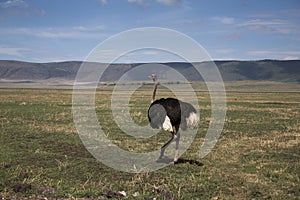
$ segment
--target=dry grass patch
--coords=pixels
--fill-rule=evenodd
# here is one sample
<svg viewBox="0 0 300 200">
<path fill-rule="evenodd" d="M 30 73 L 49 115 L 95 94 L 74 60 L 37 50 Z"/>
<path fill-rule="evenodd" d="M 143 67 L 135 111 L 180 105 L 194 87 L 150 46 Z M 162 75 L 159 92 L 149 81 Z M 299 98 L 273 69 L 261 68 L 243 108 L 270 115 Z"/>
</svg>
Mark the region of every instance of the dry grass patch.
<svg viewBox="0 0 300 200">
<path fill-rule="evenodd" d="M 111 195 L 118 195 L 120 191 L 126 191 L 126 199 L 226 199 L 296 199 L 300 196 L 299 183 L 300 179 L 299 174 L 300 131 L 299 127 L 300 115 L 300 92 L 282 92 L 274 91 L 262 92 L 232 91 L 227 93 L 227 100 L 228 109 L 224 128 L 217 144 L 209 155 L 203 159 L 199 159 L 199 151 L 211 119 L 210 114 L 211 110 L 209 93 L 205 89 L 205 85 L 199 84 L 197 94 L 199 100 L 201 123 L 192 145 L 181 157 L 179 163 L 154 172 L 135 174 L 124 173 L 109 168 L 93 158 L 81 143 L 74 126 L 71 107 L 72 103 L 72 90 L 10 89 L 1 89 L 0 94 L 0 104 L 1 108 L 0 121 L 0 198 L 9 199 L 20 199 L 24 198 L 39 199 L 74 199 L 78 198 L 89 199 L 107 199 Z M 103 129 L 110 139 L 122 148 L 136 152 L 145 152 L 157 149 L 171 136 L 167 133 L 161 132 L 149 139 L 136 139 L 128 136 L 120 130 L 114 121 L 110 109 L 112 86 L 96 92 L 96 113 Z M 152 87 L 146 86 L 136 91 L 130 100 L 130 114 L 136 124 L 143 125 L 148 125 L 147 113 Z M 158 98 L 173 95 L 168 90 L 161 88 Z M 13 188 L 27 186 L 21 184 L 29 184 L 31 187 L 18 192 Z M 231 88 L 237 89 L 243 86 L 231 84 Z M 256 87 L 266 86 L 264 85 L 256 84 Z"/>
</svg>

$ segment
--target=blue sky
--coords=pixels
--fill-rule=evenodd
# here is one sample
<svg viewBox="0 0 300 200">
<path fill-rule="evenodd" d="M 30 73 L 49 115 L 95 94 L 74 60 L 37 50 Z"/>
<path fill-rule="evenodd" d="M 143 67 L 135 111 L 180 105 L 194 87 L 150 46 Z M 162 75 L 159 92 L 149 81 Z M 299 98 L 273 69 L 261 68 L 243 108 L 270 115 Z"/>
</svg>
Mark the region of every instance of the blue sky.
<svg viewBox="0 0 300 200">
<path fill-rule="evenodd" d="M 109 37 L 132 28 L 149 27 L 161 27 L 176 30 L 192 38 L 204 47 L 214 60 L 232 59 L 247 60 L 272 59 L 300 59 L 300 0 L 205 0 L 80 0 L 76 1 L 72 0 L 0 0 L 0 59 L 12 60 L 20 60 L 38 62 L 45 62 L 75 60 L 83 60 L 93 48 Z M 147 53 L 153 57 L 144 58 L 145 54 L 136 56 L 134 61 L 143 61 L 147 60 L 165 61 L 160 57 L 155 57 L 155 54 Z"/>
</svg>

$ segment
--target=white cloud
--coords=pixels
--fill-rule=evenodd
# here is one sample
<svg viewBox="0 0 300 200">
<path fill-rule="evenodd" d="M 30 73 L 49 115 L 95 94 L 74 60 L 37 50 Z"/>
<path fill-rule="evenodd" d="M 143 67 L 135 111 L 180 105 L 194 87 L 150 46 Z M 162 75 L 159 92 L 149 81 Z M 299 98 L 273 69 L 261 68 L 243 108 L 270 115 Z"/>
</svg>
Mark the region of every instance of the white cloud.
<svg viewBox="0 0 300 200">
<path fill-rule="evenodd" d="M 98 31 L 106 29 L 106 26 L 102 25 L 98 25 L 96 26 L 77 26 L 73 27 L 74 30 L 83 31 Z"/>
<path fill-rule="evenodd" d="M 287 20 L 277 19 L 255 19 L 244 21 L 239 20 L 235 18 L 229 17 L 223 16 L 225 17 L 213 17 L 212 19 L 217 21 L 223 24 L 230 25 L 235 28 L 243 28 L 247 29 L 251 31 L 264 32 L 273 32 L 283 34 L 299 34 L 300 32 L 298 25 L 292 22 Z"/>
<path fill-rule="evenodd" d="M 286 56 L 288 57 L 284 57 L 283 60 L 296 60 L 300 59 L 300 55 L 299 57 L 295 56 Z"/>
<path fill-rule="evenodd" d="M 241 23 L 235 25 L 238 27 L 242 27 L 247 28 L 247 29 L 252 31 L 267 32 L 275 32 L 283 34 L 298 33 L 300 32 L 296 25 L 288 21 L 284 20 L 276 19 L 264 20 L 258 19 L 254 19 L 256 20 L 251 20 Z"/>
<path fill-rule="evenodd" d="M 105 37 L 109 36 L 101 30 L 105 30 L 105 27 L 100 25 L 98 26 L 93 26 L 89 27 L 81 26 L 72 27 L 58 28 L 42 27 L 44 28 L 12 28 L 0 29 L 1 34 L 4 34 L 25 35 L 43 38 L 51 38 L 58 39 L 62 38 L 71 39 L 78 39 L 76 38 L 85 39 L 97 39 Z"/>
<path fill-rule="evenodd" d="M 88 61 L 101 62 L 105 63 L 109 63 L 116 59 L 122 55 L 122 52 L 120 50 L 114 49 L 99 49 L 95 48 L 97 49 L 93 50 L 91 54 L 89 54 L 88 59 Z"/>
<path fill-rule="evenodd" d="M 28 7 L 28 5 L 25 1 L 21 0 L 8 0 L 4 2 L 1 2 L 0 4 L 0 8 L 4 8 L 17 7 Z"/>
<path fill-rule="evenodd" d="M 235 23 L 235 19 L 231 17 L 213 17 L 212 19 L 220 22 L 224 24 L 234 24 Z"/>
<path fill-rule="evenodd" d="M 108 3 L 107 0 L 99 0 L 100 2 L 103 6 L 107 4 Z"/>
<path fill-rule="evenodd" d="M 296 7 L 289 9 L 284 9 L 268 11 L 259 12 L 253 13 L 249 15 L 250 17 L 263 18 L 275 18 L 279 16 L 292 17 L 299 17 L 300 15 L 300 9 Z"/>
<path fill-rule="evenodd" d="M 288 24 L 290 23 L 284 20 L 266 20 L 254 19 L 256 20 L 251 20 L 238 24 L 238 26 L 247 26 L 245 27 L 252 26 L 260 26 L 277 25 L 283 25 Z"/>
<path fill-rule="evenodd" d="M 158 3 L 163 4 L 169 6 L 173 5 L 180 2 L 182 0 L 156 0 Z M 144 0 L 126 0 L 130 3 L 134 3 L 142 5 L 146 3 L 146 1 Z M 100 1 L 102 5 L 106 5 L 108 2 L 108 0 L 98 0 Z"/>
<path fill-rule="evenodd" d="M 24 51 L 28 51 L 29 50 L 25 48 L 21 48 L 7 47 L 0 47 L 0 54 L 5 55 L 13 56 L 24 57 L 23 53 Z"/>
<path fill-rule="evenodd" d="M 128 0 L 129 3 L 134 3 L 143 4 L 144 0 Z"/>
<path fill-rule="evenodd" d="M 225 49 L 217 49 L 216 51 L 217 53 L 226 54 L 235 52 L 236 50 L 228 48 L 223 48 Z"/>
<path fill-rule="evenodd" d="M 7 0 L 3 2 L 0 2 L 0 8 L 6 14 L 11 15 L 22 16 L 22 17 L 26 16 L 39 15 L 43 16 L 46 15 L 46 11 L 43 9 L 36 8 L 31 6 L 28 4 L 23 0 Z"/>
<path fill-rule="evenodd" d="M 266 50 L 257 50 L 255 51 L 248 51 L 247 54 L 252 56 L 256 56 L 266 58 L 273 58 L 286 60 L 289 59 L 300 59 L 300 51 L 284 51 Z"/>
<path fill-rule="evenodd" d="M 157 50 L 146 50 L 142 53 L 145 55 L 157 55 L 161 53 L 161 51 Z"/>
<path fill-rule="evenodd" d="M 157 2 L 165 5 L 173 5 L 180 2 L 180 0 L 157 0 Z"/>
<path fill-rule="evenodd" d="M 227 17 L 226 16 L 222 17 L 213 17 L 212 19 L 217 21 L 223 24 L 229 25 L 233 25 L 235 27 L 245 28 L 251 31 L 266 32 L 275 32 L 285 34 L 295 33 L 299 33 L 300 32 L 298 28 L 296 28 L 296 25 L 286 20 L 276 19 L 254 19 L 238 23 L 236 19 L 231 17 Z"/>
</svg>

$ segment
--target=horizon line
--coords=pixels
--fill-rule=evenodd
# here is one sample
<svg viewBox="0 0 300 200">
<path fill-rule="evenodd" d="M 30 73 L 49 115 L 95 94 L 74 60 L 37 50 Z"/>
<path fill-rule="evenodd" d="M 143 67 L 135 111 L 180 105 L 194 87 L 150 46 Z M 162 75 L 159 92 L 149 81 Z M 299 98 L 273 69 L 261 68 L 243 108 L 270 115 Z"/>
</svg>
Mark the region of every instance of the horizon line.
<svg viewBox="0 0 300 200">
<path fill-rule="evenodd" d="M 130 62 L 111 62 L 113 63 L 94 61 L 74 60 L 61 60 L 49 61 L 45 61 L 39 62 L 22 60 L 10 59 L 0 59 L 0 61 L 16 62 L 33 63 L 41 63 L 39 64 L 54 63 L 73 62 L 87 62 L 92 63 L 111 64 L 141 64 L 168 63 L 194 63 L 213 62 L 232 62 L 237 61 L 248 62 L 267 61 L 299 61 L 300 59 L 276 59 L 266 58 L 264 59 L 215 59 L 204 61 L 194 61 L 190 62 L 186 61 L 171 61 L 173 60 L 167 61 L 146 61 L 134 62 L 136 61 Z"/>
</svg>

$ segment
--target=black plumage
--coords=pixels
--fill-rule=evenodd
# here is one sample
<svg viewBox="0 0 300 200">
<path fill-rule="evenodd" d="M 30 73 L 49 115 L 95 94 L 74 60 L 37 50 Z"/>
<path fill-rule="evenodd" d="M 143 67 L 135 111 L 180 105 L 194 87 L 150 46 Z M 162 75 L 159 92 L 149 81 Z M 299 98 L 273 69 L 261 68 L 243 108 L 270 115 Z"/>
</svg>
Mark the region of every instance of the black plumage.
<svg viewBox="0 0 300 200">
<path fill-rule="evenodd" d="M 162 99 L 155 100 L 150 106 L 148 110 L 148 117 L 150 124 L 151 128 L 162 128 L 163 124 L 165 120 L 166 116 L 168 116 L 171 122 L 172 126 L 174 126 L 176 131 L 178 131 L 180 127 L 182 130 L 186 130 L 188 125 L 187 124 L 187 120 L 186 120 L 190 115 L 192 113 L 197 113 L 195 108 L 190 104 L 179 100 L 174 98 L 160 98 Z"/>
</svg>

